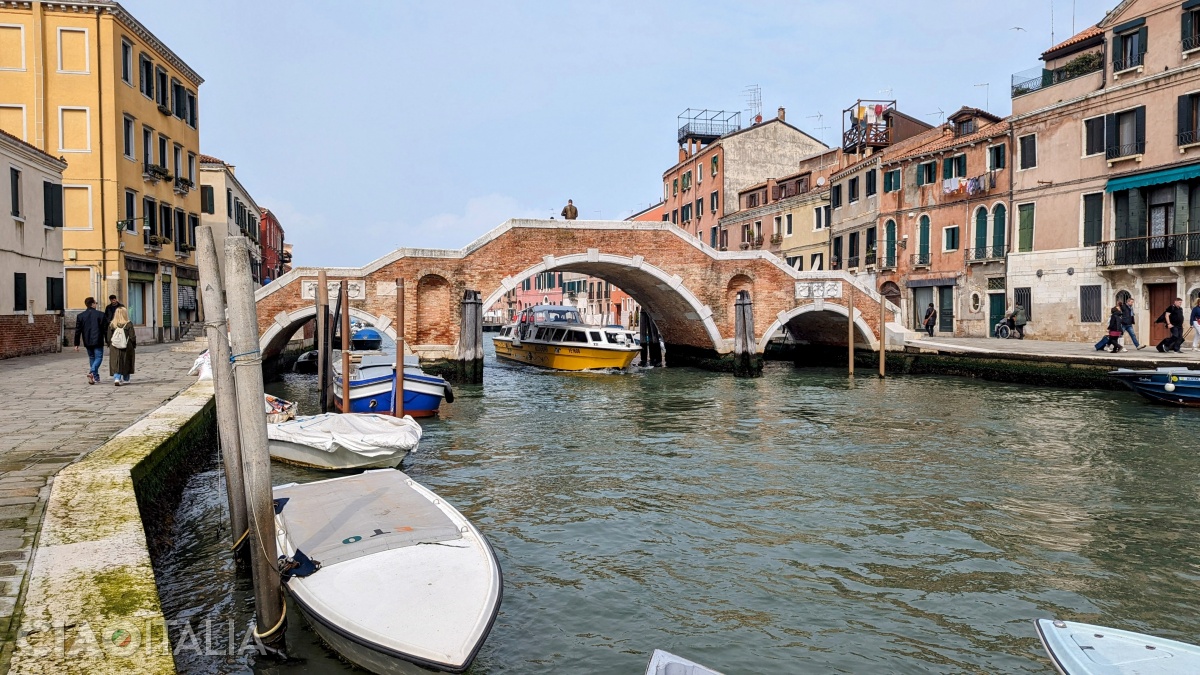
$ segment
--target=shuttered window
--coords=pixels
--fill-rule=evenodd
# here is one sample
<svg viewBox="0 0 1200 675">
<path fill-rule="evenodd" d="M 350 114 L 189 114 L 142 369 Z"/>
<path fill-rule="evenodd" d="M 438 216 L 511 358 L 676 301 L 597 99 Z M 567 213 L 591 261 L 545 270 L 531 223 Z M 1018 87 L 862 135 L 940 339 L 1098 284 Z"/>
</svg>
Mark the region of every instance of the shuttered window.
<svg viewBox="0 0 1200 675">
<path fill-rule="evenodd" d="M 1023 204 L 1018 206 L 1018 252 L 1025 252 L 1032 251 L 1033 241 L 1034 215 L 1034 204 Z"/>
<path fill-rule="evenodd" d="M 1099 323 L 1103 320 L 1101 297 L 1102 286 L 1098 285 L 1083 285 L 1079 287 L 1080 293 L 1080 321 L 1087 323 Z"/>
<path fill-rule="evenodd" d="M 15 217 L 20 217 L 22 213 L 21 206 L 21 173 L 18 169 L 10 167 L 10 184 L 11 206 L 11 215 Z"/>
<path fill-rule="evenodd" d="M 988 147 L 988 166 L 989 170 L 998 170 L 1006 168 L 1006 144 L 999 145 Z"/>
<path fill-rule="evenodd" d="M 1085 146 L 1085 155 L 1093 155 L 1101 153 L 1105 151 L 1105 118 L 1102 116 L 1089 119 L 1084 121 Z"/>
<path fill-rule="evenodd" d="M 895 261 L 896 253 L 896 223 L 892 220 L 887 220 L 885 227 L 885 260 L 884 264 L 888 267 L 894 267 L 896 263 Z"/>
<path fill-rule="evenodd" d="M 64 308 L 64 280 L 60 277 L 46 277 L 46 292 L 45 309 L 48 311 L 62 311 Z"/>
<path fill-rule="evenodd" d="M 1037 164 L 1036 149 L 1036 136 L 1031 134 L 1019 138 L 1019 167 L 1023 169 L 1035 168 Z"/>
<path fill-rule="evenodd" d="M 975 238 L 974 243 L 975 249 L 973 258 L 979 260 L 988 258 L 987 251 L 988 242 L 987 237 L 987 226 L 988 214 L 986 208 L 981 207 L 976 210 L 975 226 Z"/>
<path fill-rule="evenodd" d="M 888 193 L 900 190 L 900 169 L 895 169 L 884 173 L 884 192 Z"/>
<path fill-rule="evenodd" d="M 866 173 L 865 180 L 865 192 L 866 196 L 874 196 L 877 192 L 877 174 L 876 170 L 872 169 Z"/>
<path fill-rule="evenodd" d="M 63 210 L 63 189 L 61 185 L 48 182 L 44 182 L 44 225 L 48 227 L 62 228 L 64 223 Z"/>
<path fill-rule="evenodd" d="M 1003 256 L 1006 252 L 1006 207 L 1002 204 L 993 207 L 993 221 L 992 244 L 995 256 Z"/>
<path fill-rule="evenodd" d="M 1083 195 L 1083 246 L 1094 246 L 1102 240 L 1102 231 L 1103 193 Z"/>
<path fill-rule="evenodd" d="M 27 308 L 27 298 L 26 273 L 14 273 L 14 311 L 25 311 Z"/>
<path fill-rule="evenodd" d="M 837 185 L 834 185 L 831 189 L 830 201 L 833 208 L 840 208 L 842 204 L 841 195 L 841 184 Z"/>
<path fill-rule="evenodd" d="M 1177 145 L 1184 146 L 1200 142 L 1200 94 L 1193 93 L 1178 97 L 1177 132 Z"/>
<path fill-rule="evenodd" d="M 215 209 L 214 190 L 213 186 L 201 186 L 201 208 L 203 213 L 211 214 L 215 214 Z"/>
</svg>

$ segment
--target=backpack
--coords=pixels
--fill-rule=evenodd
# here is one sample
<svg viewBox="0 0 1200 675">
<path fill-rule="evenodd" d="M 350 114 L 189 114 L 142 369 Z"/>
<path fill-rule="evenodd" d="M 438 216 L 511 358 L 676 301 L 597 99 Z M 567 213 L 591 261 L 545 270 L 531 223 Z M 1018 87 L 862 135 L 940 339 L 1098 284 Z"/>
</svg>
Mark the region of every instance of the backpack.
<svg viewBox="0 0 1200 675">
<path fill-rule="evenodd" d="M 115 328 L 111 340 L 111 347 L 118 349 L 125 349 L 128 345 L 128 340 L 124 326 L 119 328 Z"/>
</svg>

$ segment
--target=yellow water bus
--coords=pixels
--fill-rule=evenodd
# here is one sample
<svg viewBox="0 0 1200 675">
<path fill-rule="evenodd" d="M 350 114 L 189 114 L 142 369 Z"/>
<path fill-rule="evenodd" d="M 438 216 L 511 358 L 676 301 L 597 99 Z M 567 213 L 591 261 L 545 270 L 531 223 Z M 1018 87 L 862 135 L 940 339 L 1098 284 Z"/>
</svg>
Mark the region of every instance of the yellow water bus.
<svg viewBox="0 0 1200 675">
<path fill-rule="evenodd" d="M 551 369 L 573 371 L 597 369 L 626 368 L 641 350 L 627 330 L 611 327 L 592 326 L 583 323 L 577 309 L 568 306 L 540 305 L 524 310 L 493 339 L 497 357 Z"/>
</svg>

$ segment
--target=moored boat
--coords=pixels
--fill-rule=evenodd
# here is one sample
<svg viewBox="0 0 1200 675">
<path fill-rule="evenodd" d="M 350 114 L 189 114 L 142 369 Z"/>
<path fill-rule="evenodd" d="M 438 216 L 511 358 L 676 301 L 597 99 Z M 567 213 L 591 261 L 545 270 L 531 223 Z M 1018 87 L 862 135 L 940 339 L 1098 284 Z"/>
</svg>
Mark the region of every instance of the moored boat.
<svg viewBox="0 0 1200 675">
<path fill-rule="evenodd" d="M 540 305 L 523 310 L 510 325 L 505 326 L 493 340 L 497 357 L 556 370 L 575 371 L 595 369 L 619 369 L 628 367 L 640 350 L 626 330 L 588 325 L 583 323 L 577 310 L 570 306 Z"/>
<path fill-rule="evenodd" d="M 491 629 L 502 600 L 502 574 L 496 555 L 484 536 L 452 506 L 398 470 L 387 469 L 310 483 L 274 487 L 279 552 L 289 560 L 284 585 L 317 634 L 347 660 L 374 673 L 420 673 L 421 668 L 458 673 L 468 669 Z"/>
<path fill-rule="evenodd" d="M 1195 407 L 1200 407 L 1200 370 L 1194 370 L 1184 367 L 1161 367 L 1156 369 L 1129 369 L 1121 368 L 1109 373 L 1113 377 L 1119 380 L 1141 395 L 1157 403 Z"/>
<path fill-rule="evenodd" d="M 354 351 L 366 351 L 379 350 L 382 345 L 382 334 L 374 328 L 369 327 L 365 327 L 354 331 L 351 335 L 351 346 Z"/>
<path fill-rule="evenodd" d="M 379 353 L 375 354 L 357 354 L 352 357 L 350 383 L 350 396 L 348 412 L 390 414 L 392 410 L 396 385 L 394 357 Z M 445 379 L 425 373 L 406 357 L 404 371 L 404 414 L 416 417 L 428 417 L 437 414 L 443 400 L 453 403 L 453 390 Z M 342 365 L 339 357 L 332 358 L 335 404 L 342 410 Z"/>
<path fill-rule="evenodd" d="M 316 350 L 311 350 L 301 354 L 297 359 L 293 365 L 293 372 L 303 374 L 309 374 L 316 373 L 318 368 L 318 354 Z"/>
<path fill-rule="evenodd" d="M 689 660 L 659 649 L 655 649 L 645 671 L 645 675 L 722 675 L 721 673 Z"/>
<path fill-rule="evenodd" d="M 397 467 L 410 452 L 416 449 L 422 434 L 421 426 L 410 418 L 368 414 L 328 414 L 304 416 L 285 422 L 268 424 L 268 447 L 272 459 L 288 463 L 330 470 L 342 470 Z"/>
<path fill-rule="evenodd" d="M 1057 671 L 1063 675 L 1190 675 L 1200 672 L 1200 647 L 1185 643 L 1133 632 L 1093 625 L 1059 620 L 1040 619 L 1035 621 L 1036 630 Z"/>
<path fill-rule="evenodd" d="M 296 418 L 296 413 L 297 403 L 293 402 L 264 393 L 265 414 L 268 423 L 277 423 Z"/>
</svg>

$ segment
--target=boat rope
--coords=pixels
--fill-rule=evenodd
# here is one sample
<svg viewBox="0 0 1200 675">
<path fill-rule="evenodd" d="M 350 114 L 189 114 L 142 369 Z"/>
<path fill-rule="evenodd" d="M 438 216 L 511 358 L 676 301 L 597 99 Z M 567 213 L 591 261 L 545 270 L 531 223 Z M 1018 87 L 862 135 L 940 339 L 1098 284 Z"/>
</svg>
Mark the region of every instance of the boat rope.
<svg viewBox="0 0 1200 675">
<path fill-rule="evenodd" d="M 262 640 L 271 636 L 279 630 L 284 625 L 287 615 L 287 608 L 286 599 L 281 598 L 281 608 L 282 606 L 281 616 L 277 623 L 267 631 L 261 634 L 256 628 L 253 632 L 253 637 L 258 640 Z"/>
<path fill-rule="evenodd" d="M 262 360 L 258 349 L 247 352 L 232 355 L 228 358 L 230 362 L 235 368 L 240 365 L 248 365 L 261 364 Z M 253 358 L 244 359 L 240 357 L 253 356 Z"/>
<path fill-rule="evenodd" d="M 219 319 L 214 321 L 205 321 L 201 323 L 202 328 L 214 328 L 218 329 L 218 330 L 227 325 L 227 320 L 223 319 Z"/>
<path fill-rule="evenodd" d="M 238 539 L 229 549 L 233 551 L 236 551 L 250 534 L 249 527 Z"/>
</svg>

